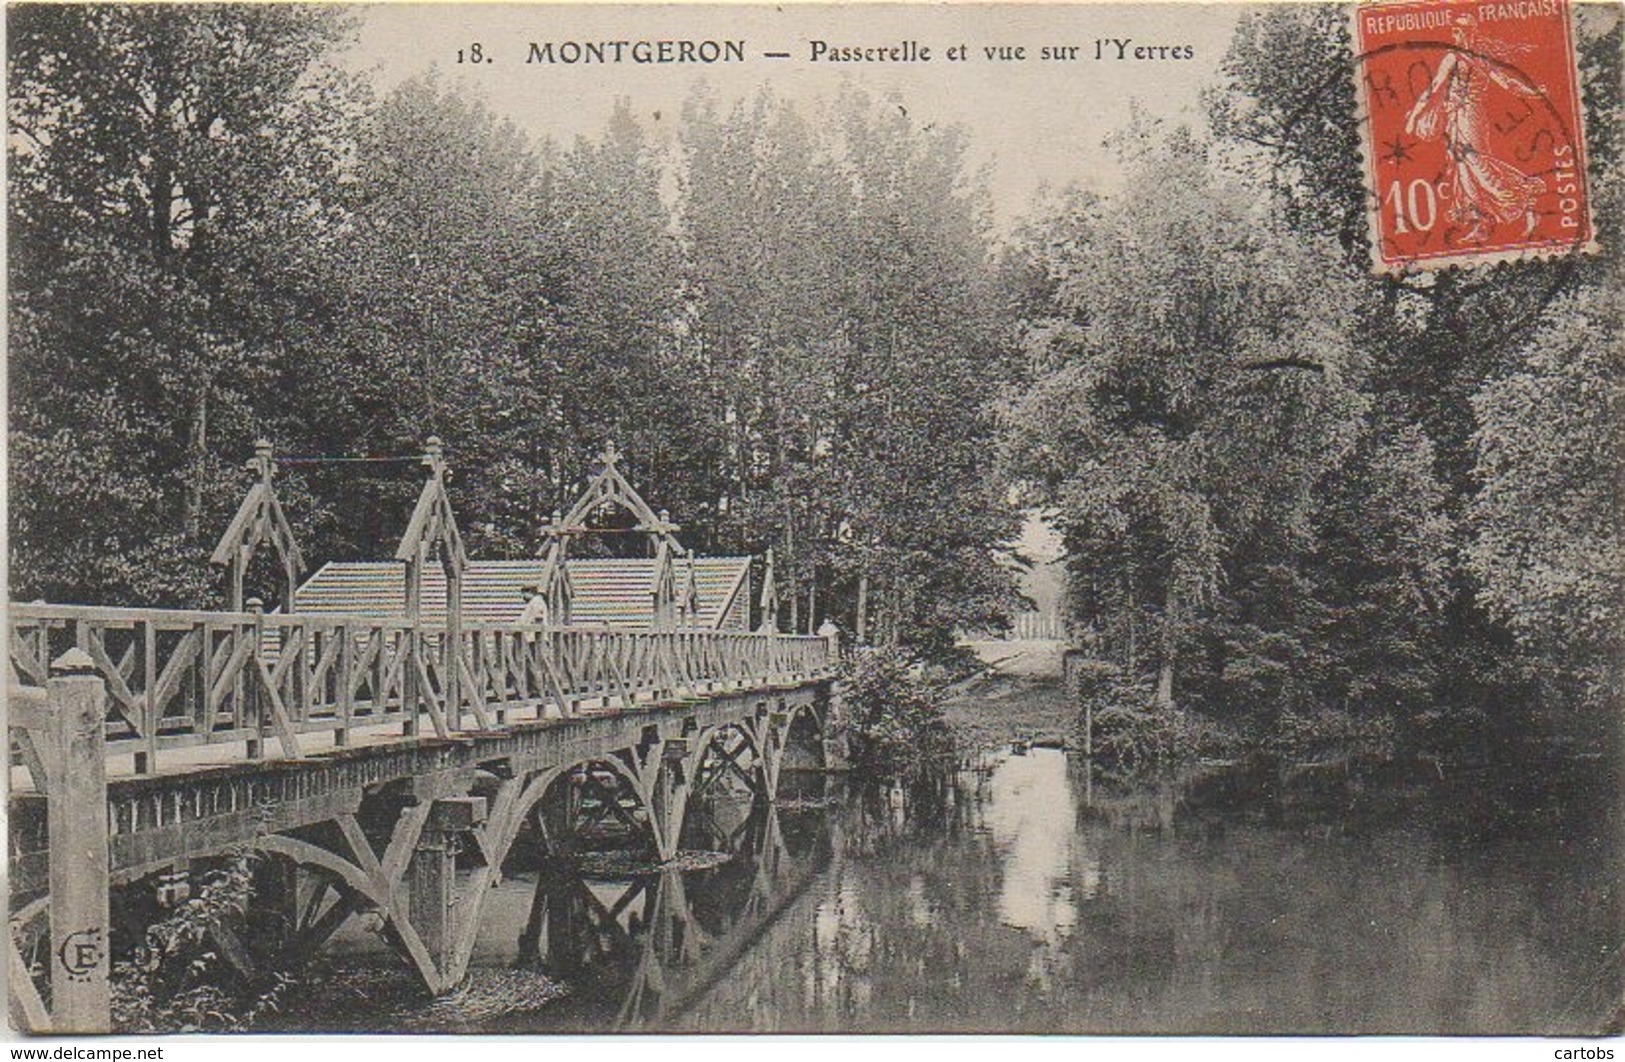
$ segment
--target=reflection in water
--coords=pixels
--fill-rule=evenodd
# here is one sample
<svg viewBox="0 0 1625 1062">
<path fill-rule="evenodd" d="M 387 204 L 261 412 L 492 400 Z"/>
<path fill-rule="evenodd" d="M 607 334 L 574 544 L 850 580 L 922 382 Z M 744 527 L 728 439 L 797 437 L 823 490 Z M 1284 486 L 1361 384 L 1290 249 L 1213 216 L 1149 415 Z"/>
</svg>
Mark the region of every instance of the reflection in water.
<svg viewBox="0 0 1625 1062">
<path fill-rule="evenodd" d="M 1606 779 L 1497 804 L 1488 778 L 1421 787 L 1401 779 L 1352 776 L 1283 791 L 1273 778 L 1232 774 L 1132 786 L 1109 786 L 1057 751 L 1040 750 L 911 791 L 852 792 L 830 806 L 780 812 L 722 800 L 698 811 L 689 841 L 735 853 L 732 861 L 711 869 L 609 879 L 568 872 L 555 865 L 509 877 L 491 898 L 475 965 L 537 967 L 572 984 L 570 999 L 481 1026 L 494 1032 L 636 1029 L 775 1031 L 1058 1031 L 1108 1033 L 1572 1033 L 1598 1030 L 1621 995 L 1618 817 Z"/>
<path fill-rule="evenodd" d="M 991 794 L 983 819 L 1003 857 L 1003 880 L 997 903 L 1003 922 L 1028 931 L 1037 939 L 1055 945 L 1075 927 L 1077 915 L 1072 874 L 1074 863 L 1084 859 L 1066 772 L 1055 769 L 1056 753 L 1040 749 L 1037 754 L 1009 758 L 992 774 Z"/>
</svg>

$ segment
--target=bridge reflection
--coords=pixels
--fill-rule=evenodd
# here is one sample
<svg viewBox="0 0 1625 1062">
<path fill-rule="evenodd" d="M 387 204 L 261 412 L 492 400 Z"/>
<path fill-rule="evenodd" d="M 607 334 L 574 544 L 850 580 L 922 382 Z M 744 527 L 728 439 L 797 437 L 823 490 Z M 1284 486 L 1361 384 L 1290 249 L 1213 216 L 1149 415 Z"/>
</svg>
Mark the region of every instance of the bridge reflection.
<svg viewBox="0 0 1625 1062">
<path fill-rule="evenodd" d="M 573 985 L 573 998 L 540 1017 L 549 1027 L 583 1030 L 665 1028 L 686 1004 L 724 974 L 767 926 L 808 888 L 831 856 L 827 830 L 786 831 L 780 810 L 772 804 L 720 799 L 696 809 L 684 840 L 695 848 L 726 855 L 726 861 L 694 870 L 671 866 L 616 872 L 591 853 L 546 858 L 538 868 L 527 915 L 518 939 L 517 962 Z"/>
</svg>

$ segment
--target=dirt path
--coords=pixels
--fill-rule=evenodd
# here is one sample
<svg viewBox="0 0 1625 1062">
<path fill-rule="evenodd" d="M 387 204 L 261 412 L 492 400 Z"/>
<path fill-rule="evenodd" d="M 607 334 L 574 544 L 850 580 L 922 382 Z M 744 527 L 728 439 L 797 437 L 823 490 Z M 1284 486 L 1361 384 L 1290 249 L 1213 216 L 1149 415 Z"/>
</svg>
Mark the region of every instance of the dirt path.
<svg viewBox="0 0 1625 1062">
<path fill-rule="evenodd" d="M 1070 739 L 1076 712 L 1064 694 L 1061 665 L 1066 643 L 1055 641 L 991 641 L 968 643 L 986 668 L 981 674 L 958 685 L 945 705 L 946 716 L 968 748 L 992 748 L 1007 744 L 1015 738 L 1049 745 Z"/>
</svg>

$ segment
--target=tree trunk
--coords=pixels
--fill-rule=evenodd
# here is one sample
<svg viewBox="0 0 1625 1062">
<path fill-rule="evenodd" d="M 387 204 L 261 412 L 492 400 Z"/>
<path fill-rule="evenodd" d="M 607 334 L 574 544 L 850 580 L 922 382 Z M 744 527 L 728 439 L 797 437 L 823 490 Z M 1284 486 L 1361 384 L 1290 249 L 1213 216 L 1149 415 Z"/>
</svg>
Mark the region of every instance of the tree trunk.
<svg viewBox="0 0 1625 1062">
<path fill-rule="evenodd" d="M 912 603 L 911 595 L 906 584 L 899 579 L 894 582 L 891 597 L 892 607 L 886 637 L 886 645 L 894 650 L 900 642 L 900 632 Z"/>
<path fill-rule="evenodd" d="M 864 644 L 867 639 L 867 605 L 869 576 L 866 570 L 861 573 L 859 578 L 855 624 L 855 636 L 857 644 Z"/>
<path fill-rule="evenodd" d="M 1136 602 L 1133 572 L 1131 567 L 1125 576 L 1125 588 L 1126 604 L 1125 613 L 1127 622 L 1125 664 L 1125 670 L 1132 676 L 1137 666 L 1137 645 Z"/>
<path fill-rule="evenodd" d="M 191 452 L 191 471 L 187 488 L 183 525 L 188 541 L 195 543 L 201 540 L 201 514 L 203 499 L 203 477 L 207 446 L 209 383 L 200 384 L 193 411 L 190 446 Z"/>
<path fill-rule="evenodd" d="M 1164 713 L 1171 712 L 1174 706 L 1173 686 L 1176 649 L 1179 621 L 1179 602 L 1176 590 L 1170 585 L 1164 605 L 1161 660 L 1156 696 L 1156 707 Z"/>
</svg>

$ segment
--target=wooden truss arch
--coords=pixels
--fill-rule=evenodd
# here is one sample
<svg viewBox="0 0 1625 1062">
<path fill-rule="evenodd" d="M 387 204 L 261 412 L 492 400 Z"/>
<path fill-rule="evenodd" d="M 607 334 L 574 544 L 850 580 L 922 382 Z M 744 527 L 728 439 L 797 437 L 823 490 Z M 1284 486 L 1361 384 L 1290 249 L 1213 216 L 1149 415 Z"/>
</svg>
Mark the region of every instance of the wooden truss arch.
<svg viewBox="0 0 1625 1062">
<path fill-rule="evenodd" d="M 284 574 L 283 611 L 293 612 L 295 591 L 305 570 L 305 563 L 274 487 L 274 463 L 272 444 L 263 438 L 255 442 L 255 455 L 245 466 L 257 476 L 210 557 L 211 564 L 231 567 L 230 610 L 240 612 L 245 608 L 244 585 L 250 564 L 259 547 L 268 543 L 276 552 Z"/>
<path fill-rule="evenodd" d="M 411 664 L 407 672 L 408 700 L 418 702 L 428 709 L 437 736 L 444 737 L 457 727 L 463 701 L 462 692 L 475 686 L 465 669 L 464 655 L 460 650 L 462 638 L 462 591 L 467 557 L 446 487 L 447 473 L 442 441 L 434 435 L 426 440 L 422 464 L 429 472 L 394 558 L 405 563 L 406 615 L 412 626 L 409 631 Z M 441 564 L 446 585 L 445 622 L 443 653 L 428 643 L 438 635 L 422 631 L 424 571 L 432 561 Z M 470 703 L 483 728 L 493 725 L 477 696 Z M 416 712 L 408 716 L 407 733 L 416 732 Z M 444 694 L 437 699 L 432 690 L 436 684 Z"/>
<path fill-rule="evenodd" d="M 571 539 L 595 531 L 588 521 L 601 510 L 614 505 L 631 514 L 637 521 L 633 529 L 649 537 L 656 565 L 652 586 L 654 627 L 666 629 L 694 624 L 698 615 L 698 593 L 693 554 L 675 537 L 681 526 L 673 523 L 667 510 L 654 511 L 619 469 L 620 453 L 611 442 L 600 456 L 600 467 L 570 509 L 562 514 L 556 512 L 542 531 L 548 540 L 543 552 L 544 564 L 540 589 L 546 598 L 551 623 L 569 625 L 574 591 L 568 572 Z"/>
</svg>

